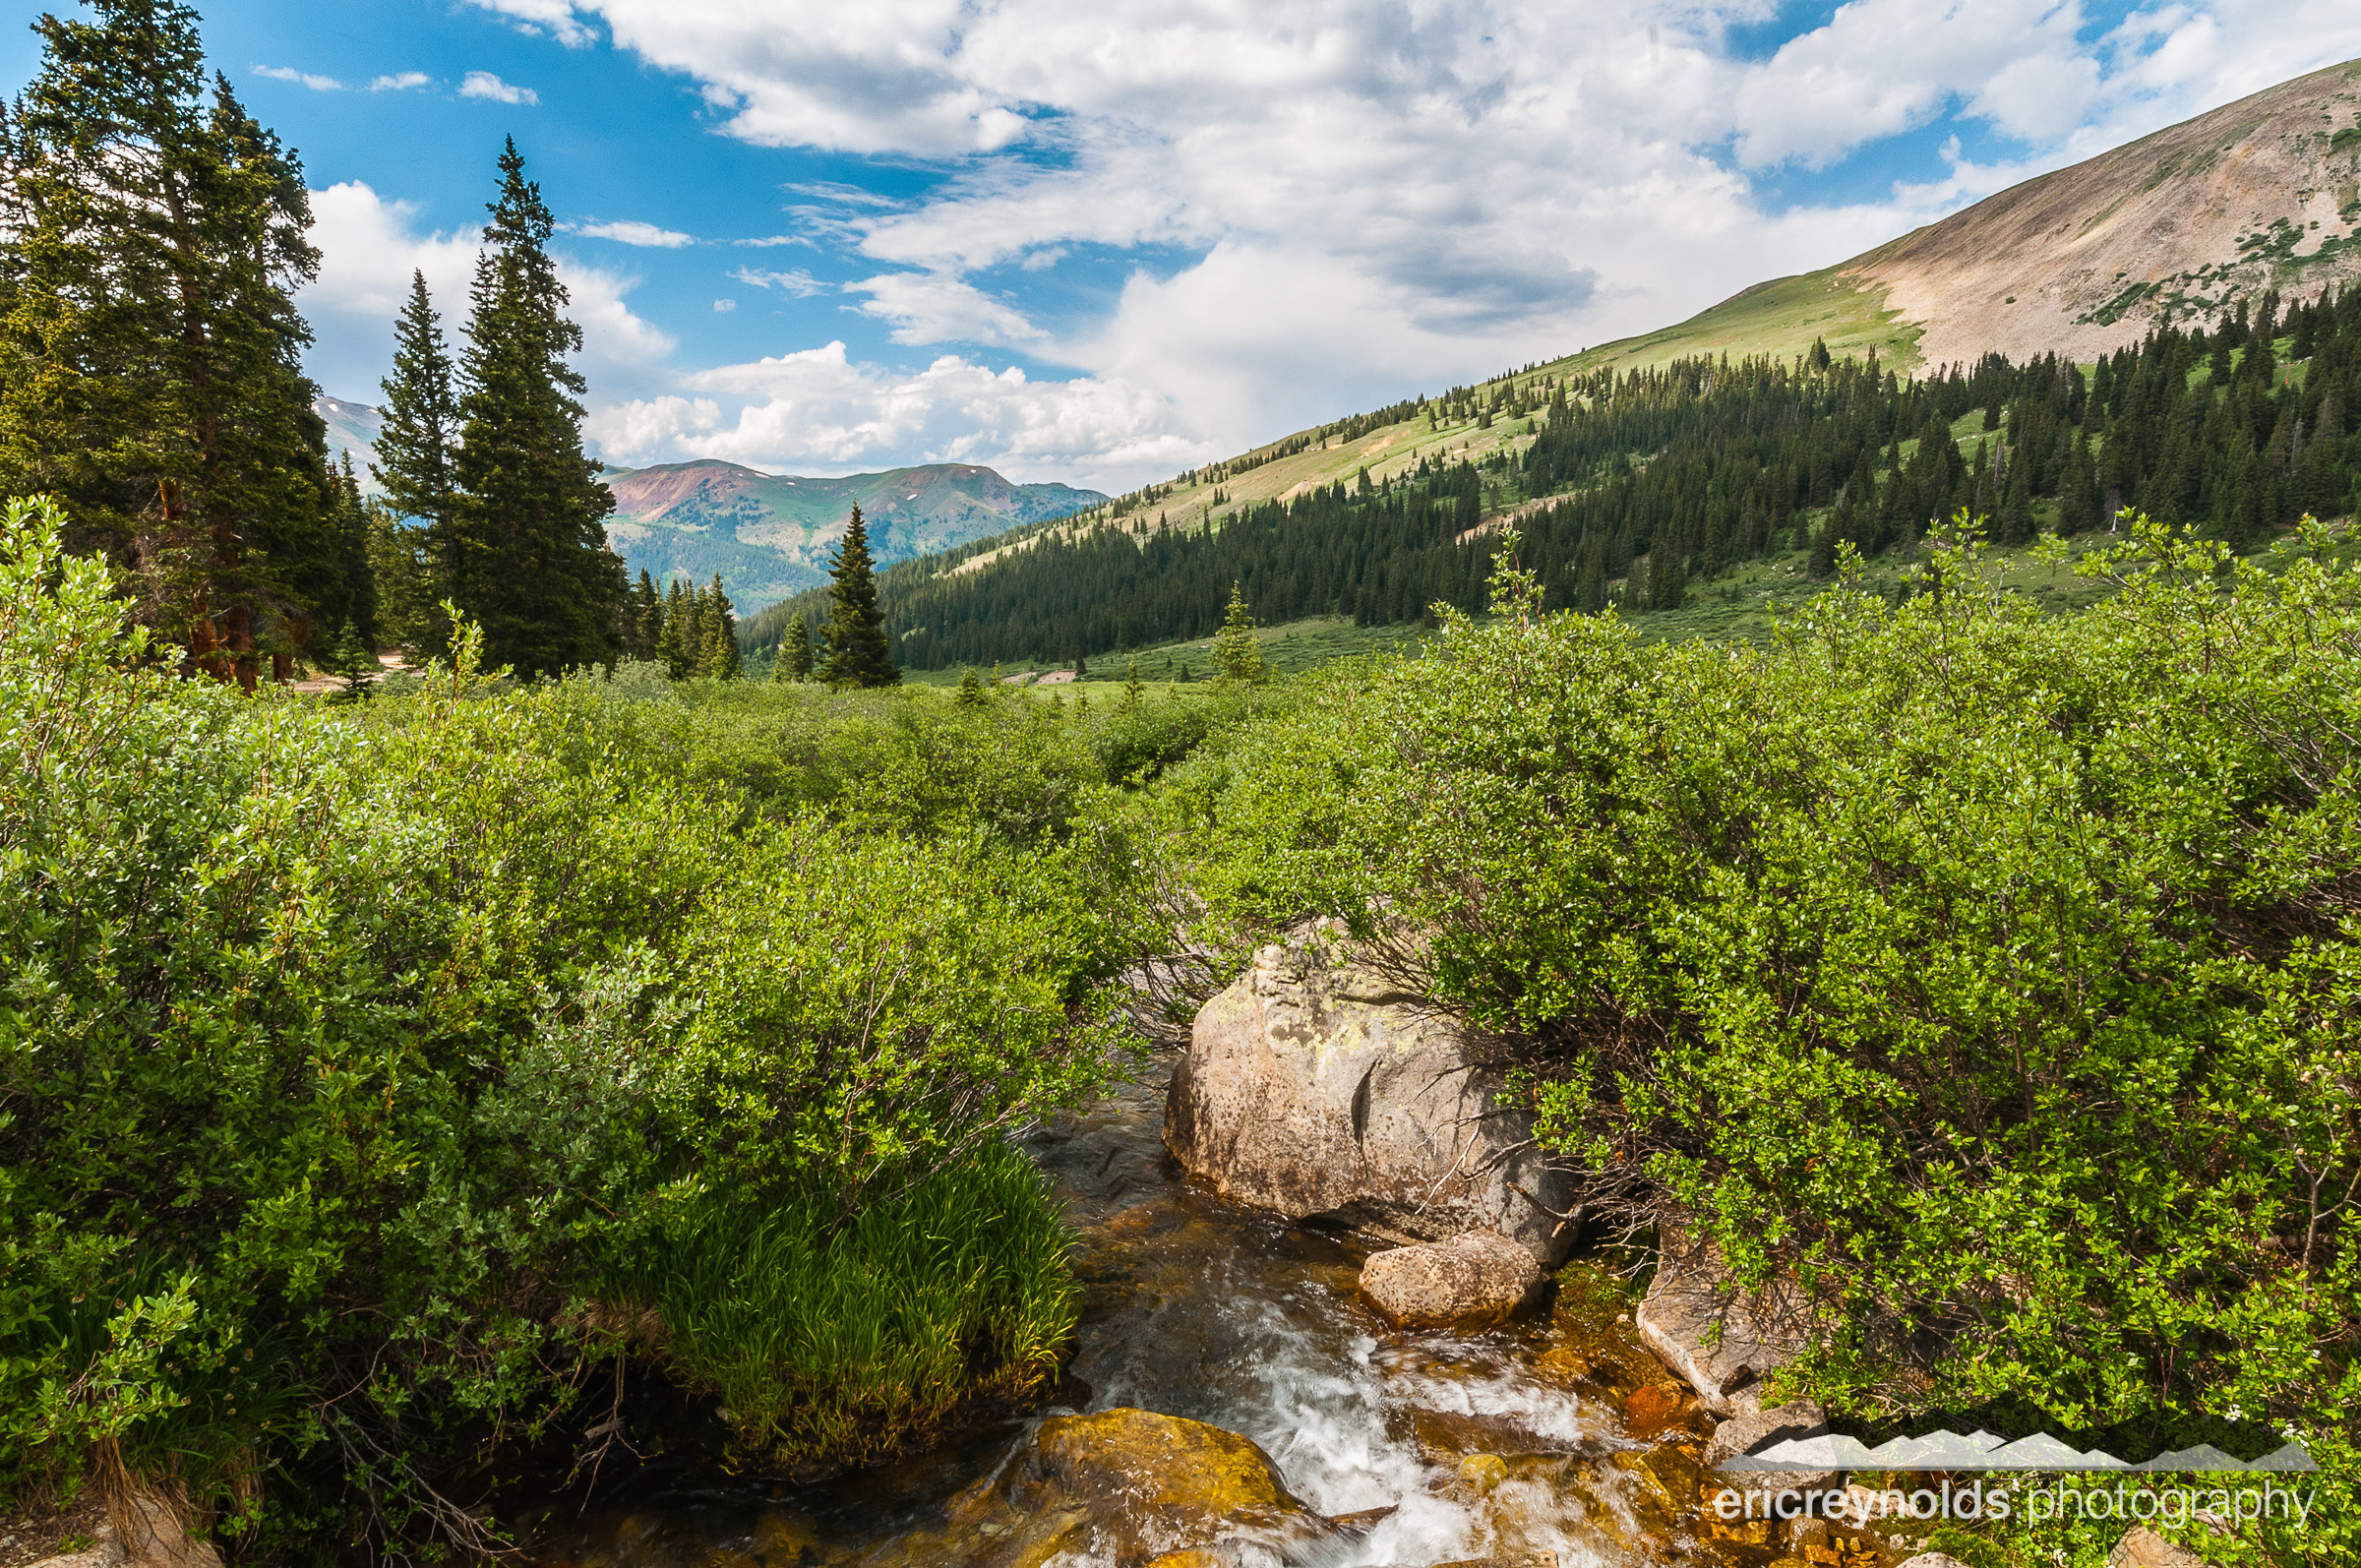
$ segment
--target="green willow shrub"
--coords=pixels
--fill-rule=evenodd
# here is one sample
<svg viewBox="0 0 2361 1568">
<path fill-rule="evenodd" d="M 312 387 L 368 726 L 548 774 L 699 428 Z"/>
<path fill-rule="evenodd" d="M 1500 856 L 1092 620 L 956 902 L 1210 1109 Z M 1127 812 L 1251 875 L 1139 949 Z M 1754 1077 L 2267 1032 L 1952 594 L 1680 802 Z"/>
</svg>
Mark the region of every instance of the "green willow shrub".
<svg viewBox="0 0 2361 1568">
<path fill-rule="evenodd" d="M 1635 1224 L 1686 1216 L 1752 1281 L 1789 1272 L 1828 1313 L 1827 1343 L 1791 1379 L 1869 1422 L 1974 1410 L 2126 1445 L 2210 1439 L 2253 1452 L 2300 1434 L 2329 1472 L 2311 1521 L 2207 1549 L 2327 1562 L 2361 1545 L 2355 1456 L 2361 1307 L 2361 578 L 2315 558 L 2229 572 L 2218 551 L 2137 523 L 2124 545 L 2086 564 L 2121 590 L 2085 615 L 2050 619 L 1998 590 L 1973 549 L 1937 549 L 1917 594 L 1898 607 L 1858 591 L 1824 594 L 1768 649 L 1643 645 L 1613 618 L 1540 617 L 1528 577 L 1504 571 L 1491 623 L 1450 618 L 1430 657 L 1404 659 L 1244 747 L 1205 805 L 1207 905 L 1244 932 L 1320 910 L 1392 932 L 1434 995 L 1528 1056 L 1544 1136 L 1585 1169 L 1592 1214 Z"/>
<path fill-rule="evenodd" d="M 814 819 L 761 825 L 724 786 L 693 775 L 664 703 L 607 699 L 569 682 L 506 688 L 473 669 L 473 633 L 405 698 L 331 708 L 148 673 L 104 567 L 61 555 L 54 513 L 19 504 L 0 526 L 0 1488 L 73 1482 L 94 1457 L 179 1488 L 260 1560 L 481 1535 L 442 1480 L 461 1459 L 566 1420 L 576 1382 L 613 1349 L 585 1309 L 681 1203 L 716 1188 L 747 1204 L 828 1198 L 817 1220 L 842 1230 L 927 1176 L 990 1160 L 999 1130 L 1095 1083 L 1112 1065 L 1095 978 L 1119 968 L 1120 926 L 1064 864 L 988 845 L 972 823 L 938 847 L 869 838 Z M 966 1301 L 1030 1375 L 1059 1310 L 999 1287 Z M 967 1208 L 1021 1254 L 1038 1243 L 1039 1215 Z M 766 989 L 765 964 L 799 965 L 814 989 L 791 996 Z"/>
</svg>

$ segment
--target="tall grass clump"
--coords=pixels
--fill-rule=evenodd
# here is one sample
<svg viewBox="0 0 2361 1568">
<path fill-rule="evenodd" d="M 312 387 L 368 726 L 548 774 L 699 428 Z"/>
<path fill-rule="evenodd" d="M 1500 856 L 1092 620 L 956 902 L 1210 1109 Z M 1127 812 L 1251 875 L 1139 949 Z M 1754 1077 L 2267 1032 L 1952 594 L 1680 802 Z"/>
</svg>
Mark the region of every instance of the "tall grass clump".
<svg viewBox="0 0 2361 1568">
<path fill-rule="evenodd" d="M 1024 1398 L 1049 1381 L 1076 1322 L 1078 1291 L 1066 1267 L 1070 1239 L 1038 1172 L 1016 1149 L 994 1142 L 840 1221 L 834 1194 L 815 1183 L 800 1201 L 757 1205 L 730 1191 L 706 1190 L 683 1199 L 612 1276 L 614 1301 L 632 1313 L 652 1308 L 662 1323 L 662 1354 L 675 1377 L 695 1392 L 713 1396 L 743 1448 L 801 1463 L 859 1462 L 887 1453 L 978 1400 Z"/>
</svg>

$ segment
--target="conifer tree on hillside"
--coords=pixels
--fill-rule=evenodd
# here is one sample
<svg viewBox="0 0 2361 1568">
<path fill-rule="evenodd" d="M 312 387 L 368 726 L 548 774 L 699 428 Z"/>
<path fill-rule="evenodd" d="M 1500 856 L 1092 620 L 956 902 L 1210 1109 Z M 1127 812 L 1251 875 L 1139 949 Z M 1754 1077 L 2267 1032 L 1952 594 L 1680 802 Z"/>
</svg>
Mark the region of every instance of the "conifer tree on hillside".
<svg viewBox="0 0 2361 1568">
<path fill-rule="evenodd" d="M 641 660 L 652 660 L 658 656 L 658 647 L 662 627 L 663 602 L 646 568 L 642 568 L 627 609 L 626 656 Z"/>
<path fill-rule="evenodd" d="M 1260 685 L 1268 680 L 1268 670 L 1254 633 L 1255 624 L 1240 583 L 1235 582 L 1224 625 L 1216 634 L 1212 649 L 1212 660 L 1222 679 L 1251 685 Z"/>
<path fill-rule="evenodd" d="M 79 549 L 103 548 L 127 573 L 140 615 L 204 673 L 252 685 L 267 653 L 282 675 L 340 593 L 344 555 L 333 515 L 335 493 L 300 354 L 310 337 L 291 293 L 316 273 L 320 257 L 304 237 L 311 218 L 300 167 L 216 76 L 209 90 L 195 11 L 172 0 L 92 0 L 93 20 L 39 19 L 45 56 L 0 148 L 0 257 L 9 353 L 0 360 L 0 492 L 55 494 L 67 507 Z"/>
<path fill-rule="evenodd" d="M 715 573 L 702 609 L 701 648 L 696 671 L 701 676 L 722 680 L 735 680 L 743 671 L 736 638 L 736 620 L 720 574 Z"/>
<path fill-rule="evenodd" d="M 373 657 L 380 646 L 379 598 L 371 557 L 371 529 L 370 503 L 362 495 L 348 451 L 344 452 L 336 473 L 337 489 L 335 515 L 340 555 L 341 600 L 333 606 L 334 617 Z"/>
<path fill-rule="evenodd" d="M 483 626 L 486 662 L 539 675 L 614 658 L 624 588 L 622 562 L 609 548 L 602 520 L 614 502 L 580 446 L 582 379 L 564 357 L 581 346 L 581 330 L 564 314 L 569 298 L 546 248 L 555 224 L 512 139 L 499 158 L 500 188 L 472 287 L 459 449 L 453 464 L 457 491 L 451 559 L 454 600 Z"/>
<path fill-rule="evenodd" d="M 437 591 L 453 592 L 457 498 L 452 458 L 458 435 L 458 412 L 454 385 L 454 366 L 421 271 L 414 272 L 411 293 L 396 321 L 393 374 L 381 383 L 385 403 L 372 471 L 394 512 L 423 522 L 436 564 Z"/>
<path fill-rule="evenodd" d="M 801 682 L 809 681 L 813 675 L 814 659 L 809 629 L 804 616 L 799 611 L 790 618 L 784 630 L 777 657 L 774 663 L 774 679 Z"/>
<path fill-rule="evenodd" d="M 900 684 L 901 675 L 884 633 L 863 514 L 857 505 L 852 510 L 846 534 L 831 558 L 830 616 L 823 633 L 827 647 L 824 679 L 836 687 L 882 687 Z"/>
</svg>

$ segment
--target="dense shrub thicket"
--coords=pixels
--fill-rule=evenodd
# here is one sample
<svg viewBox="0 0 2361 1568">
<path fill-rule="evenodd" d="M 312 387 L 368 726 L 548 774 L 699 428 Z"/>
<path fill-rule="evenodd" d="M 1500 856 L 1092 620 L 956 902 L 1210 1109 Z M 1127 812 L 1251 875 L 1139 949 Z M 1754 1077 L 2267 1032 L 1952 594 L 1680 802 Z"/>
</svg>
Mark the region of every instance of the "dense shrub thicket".
<svg viewBox="0 0 2361 1568">
<path fill-rule="evenodd" d="M 473 669 L 471 636 L 409 696 L 338 709 L 157 674 L 103 564 L 61 556 L 54 513 L 16 505 L 0 529 L 0 1486 L 16 1492 L 120 1466 L 173 1487 L 255 1557 L 319 1561 L 341 1543 L 373 1555 L 476 1530 L 449 1478 L 504 1438 L 581 1431 L 574 1390 L 647 1348 L 636 1325 L 653 1308 L 672 1375 L 726 1400 L 743 1446 L 787 1460 L 857 1457 L 926 1424 L 973 1392 L 1021 1392 L 1049 1372 L 1073 1317 L 1062 1236 L 1037 1176 L 1004 1146 L 1008 1129 L 1102 1083 L 1122 1049 L 1108 978 L 1128 952 L 1120 870 L 1090 870 L 1066 830 L 1093 753 L 1036 732 L 1036 704 L 878 698 L 824 725 L 780 694 L 771 721 L 585 678 L 509 689 Z"/>
<path fill-rule="evenodd" d="M 2151 1452 L 2207 1439 L 2253 1456 L 2297 1434 L 2329 1473 L 2310 1521 L 2249 1542 L 2290 1561 L 2346 1561 L 2361 1542 L 2361 579 L 2316 528 L 2270 572 L 2140 519 L 2125 544 L 2086 560 L 2121 590 L 2086 615 L 2047 619 L 1995 587 L 1977 546 L 1939 542 L 1912 598 L 1836 591 L 1799 614 L 1774 648 L 1646 645 L 1615 618 L 1543 614 L 1533 577 L 1504 569 L 1488 624 L 1452 616 L 1432 650 L 1341 683 L 1223 757 L 1183 767 L 1164 803 L 1217 913 L 1245 937 L 1309 914 L 1346 913 L 1431 993 L 1523 1056 L 1545 1139 L 1586 1173 L 1588 1214 L 1611 1227 L 1696 1227 L 1751 1281 L 1793 1280 L 1821 1314 L 1825 1347 L 1792 1376 L 1868 1424 L 1948 1413 Z"/>
</svg>

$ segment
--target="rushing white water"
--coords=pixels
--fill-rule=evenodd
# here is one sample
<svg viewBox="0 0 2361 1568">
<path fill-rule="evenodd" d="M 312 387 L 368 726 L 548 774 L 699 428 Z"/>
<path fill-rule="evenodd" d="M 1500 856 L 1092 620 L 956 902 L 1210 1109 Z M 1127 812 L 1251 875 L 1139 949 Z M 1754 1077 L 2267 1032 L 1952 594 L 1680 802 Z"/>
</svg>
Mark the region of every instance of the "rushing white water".
<svg viewBox="0 0 2361 1568">
<path fill-rule="evenodd" d="M 1091 1386 L 1090 1411 L 1129 1407 L 1204 1421 L 1253 1438 L 1304 1505 L 1331 1517 L 1391 1508 L 1382 1521 L 1290 1552 L 1295 1568 L 1417 1568 L 1463 1558 L 1530 1562 L 1550 1551 L 1562 1568 L 1628 1563 L 1645 1528 L 1623 1471 L 1592 1462 L 1625 1447 L 1614 1408 L 1533 1371 L 1547 1327 L 1468 1336 L 1388 1334 L 1354 1292 L 1364 1242 L 1236 1209 L 1182 1183 L 1161 1156 L 1161 1095 L 1143 1086 L 1043 1135 L 1034 1150 L 1065 1195 L 1083 1243 L 1075 1261 L 1087 1295 L 1072 1372 Z M 709 1565 L 931 1565 L 964 1560 L 945 1507 L 958 1489 L 999 1472 L 1029 1440 L 1031 1421 L 981 1429 L 935 1453 L 814 1487 L 760 1492 L 712 1474 L 681 1473 L 626 1487 L 543 1537 L 542 1560 L 581 1568 L 705 1568 Z M 1461 1478 L 1463 1456 L 1536 1456 L 1486 1489 Z M 1074 1548 L 1051 1559 L 1054 1568 L 1111 1568 L 1112 1557 Z"/>
</svg>

